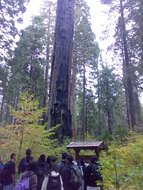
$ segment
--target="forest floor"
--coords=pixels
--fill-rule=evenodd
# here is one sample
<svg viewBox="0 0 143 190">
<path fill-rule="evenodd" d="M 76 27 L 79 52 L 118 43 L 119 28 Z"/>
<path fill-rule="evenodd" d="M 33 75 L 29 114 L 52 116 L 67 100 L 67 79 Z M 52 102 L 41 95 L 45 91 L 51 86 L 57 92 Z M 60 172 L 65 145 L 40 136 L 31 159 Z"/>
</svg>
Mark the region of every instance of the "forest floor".
<svg viewBox="0 0 143 190">
<path fill-rule="evenodd" d="M 143 190 L 143 134 L 138 133 L 130 132 L 127 140 L 121 143 L 122 142 L 113 142 L 109 147 L 109 149 L 107 153 L 102 153 L 101 158 L 103 179 L 104 179 L 104 189 L 107 190 Z"/>
</svg>

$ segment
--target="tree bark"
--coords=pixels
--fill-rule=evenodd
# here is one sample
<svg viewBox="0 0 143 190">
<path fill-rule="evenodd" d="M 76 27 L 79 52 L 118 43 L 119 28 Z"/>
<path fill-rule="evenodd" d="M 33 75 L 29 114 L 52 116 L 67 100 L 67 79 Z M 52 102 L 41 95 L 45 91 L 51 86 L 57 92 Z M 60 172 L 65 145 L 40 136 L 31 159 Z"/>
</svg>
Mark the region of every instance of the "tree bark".
<svg viewBox="0 0 143 190">
<path fill-rule="evenodd" d="M 58 135 L 60 141 L 62 141 L 65 136 L 72 137 L 71 122 L 70 97 L 71 93 L 71 77 L 72 55 L 72 51 L 73 33 L 74 23 L 73 25 L 74 13 L 74 0 L 58 0 L 57 9 L 56 25 L 55 34 L 55 39 L 53 56 L 51 72 L 50 103 L 50 127 L 55 126 L 60 123 L 60 131 Z"/>
<path fill-rule="evenodd" d="M 126 31 L 124 15 L 123 4 L 122 0 L 120 0 L 120 10 L 121 14 L 122 30 L 122 39 L 124 54 L 125 63 L 126 83 L 126 89 L 124 90 L 127 90 L 129 108 L 129 113 L 130 117 L 129 117 L 132 129 L 134 129 L 134 127 L 136 124 L 136 120 L 135 107 L 134 102 L 133 87 L 132 78 L 131 73 L 132 75 L 132 69 L 131 64 L 129 58 L 127 42 L 127 38 Z"/>
</svg>

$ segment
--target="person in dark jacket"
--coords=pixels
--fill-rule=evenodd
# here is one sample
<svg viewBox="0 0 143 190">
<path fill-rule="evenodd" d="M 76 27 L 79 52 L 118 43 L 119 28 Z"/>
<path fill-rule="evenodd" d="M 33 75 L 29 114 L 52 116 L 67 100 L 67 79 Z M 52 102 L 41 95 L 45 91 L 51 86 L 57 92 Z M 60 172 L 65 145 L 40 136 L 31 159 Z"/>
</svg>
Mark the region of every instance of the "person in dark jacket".
<svg viewBox="0 0 143 190">
<path fill-rule="evenodd" d="M 25 167 L 23 171 L 20 176 L 19 181 L 19 182 L 27 178 L 29 178 L 29 190 L 37 190 L 37 182 L 36 167 L 36 163 L 34 162 L 30 162 L 28 166 L 23 166 Z"/>
<path fill-rule="evenodd" d="M 40 155 L 39 159 L 38 159 L 36 171 L 38 183 L 37 186 L 37 190 L 41 190 L 41 188 L 44 178 L 44 176 L 46 168 L 46 158 L 44 154 L 43 154 L 41 155 Z"/>
<path fill-rule="evenodd" d="M 4 166 L 2 156 L 0 156 L 0 190 L 3 190 L 2 179 L 2 172 L 4 168 Z"/>
<path fill-rule="evenodd" d="M 66 163 L 66 158 L 68 154 L 65 152 L 63 152 L 62 155 L 62 160 L 58 163 L 58 167 L 60 174 L 61 172 L 64 167 Z"/>
<path fill-rule="evenodd" d="M 16 168 L 15 164 L 16 158 L 16 154 L 14 153 L 12 153 L 10 157 L 10 161 L 7 162 L 3 170 L 2 175 L 3 190 L 14 190 L 16 179 L 16 174 L 15 176 L 16 172 Z"/>
<path fill-rule="evenodd" d="M 24 172 L 24 170 L 28 167 L 29 163 L 32 163 L 34 159 L 33 158 L 31 155 L 32 154 L 31 149 L 28 148 L 26 151 L 26 157 L 23 158 L 20 162 L 18 168 L 18 172 L 19 174 Z"/>
<path fill-rule="evenodd" d="M 80 159 L 77 164 L 78 164 L 78 167 L 80 171 L 82 179 L 82 184 L 79 190 L 85 190 L 85 184 L 84 186 L 85 176 L 86 166 L 85 162 L 83 158 L 80 158 Z"/>
<path fill-rule="evenodd" d="M 89 163 L 89 167 L 88 165 L 85 171 L 85 182 L 86 190 L 98 190 L 97 180 L 98 182 L 98 180 L 102 182 L 102 177 L 100 171 L 100 165 L 98 161 L 98 159 L 95 155 L 95 157 L 92 157 Z"/>
<path fill-rule="evenodd" d="M 78 190 L 81 184 L 81 177 L 80 172 L 78 168 L 78 166 L 74 165 L 73 160 L 73 159 L 72 155 L 67 155 L 66 158 L 66 163 L 64 167 L 61 172 L 61 174 L 63 182 L 64 190 Z M 74 180 L 73 182 L 73 175 L 75 175 L 76 176 L 78 180 L 77 185 Z"/>
</svg>

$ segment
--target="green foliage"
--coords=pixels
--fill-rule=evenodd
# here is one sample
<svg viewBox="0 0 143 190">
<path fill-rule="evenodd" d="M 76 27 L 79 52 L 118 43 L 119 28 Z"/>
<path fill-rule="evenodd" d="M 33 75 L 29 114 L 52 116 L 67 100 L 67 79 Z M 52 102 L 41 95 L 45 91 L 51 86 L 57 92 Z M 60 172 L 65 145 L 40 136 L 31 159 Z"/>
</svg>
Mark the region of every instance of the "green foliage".
<svg viewBox="0 0 143 190">
<path fill-rule="evenodd" d="M 119 76 L 114 73 L 114 69 L 111 69 L 106 66 L 104 68 L 104 65 L 102 69 L 99 73 L 98 86 L 98 95 L 99 97 L 98 102 L 100 110 L 100 115 L 101 125 L 105 126 L 104 127 L 103 129 L 107 128 L 109 133 L 112 134 L 114 134 L 114 130 L 116 130 L 117 126 L 118 126 L 122 123 L 124 126 L 126 122 L 125 115 L 126 111 L 125 110 L 125 104 L 124 95 L 122 87 L 122 82 Z"/>
<path fill-rule="evenodd" d="M 17 26 L 16 28 L 16 23 L 21 22 L 22 20 L 22 14 L 25 12 L 27 3 L 30 1 L 28 0 L 16 0 L 8 1 L 10 0 L 6 0 L 0 2 L 0 39 L 0 49 L 1 47 L 0 56 L 0 60 L 6 59 L 8 55 L 13 48 L 15 38 L 18 33 Z"/>
<path fill-rule="evenodd" d="M 44 56 L 45 48 L 44 50 L 45 43 L 45 39 L 44 37 L 45 33 L 45 29 L 43 23 L 43 19 L 40 17 L 35 17 L 34 19 L 33 17 L 32 25 L 31 25 L 24 30 L 21 36 L 20 40 L 17 44 L 17 48 L 15 50 L 13 59 L 9 61 L 10 71 L 10 75 L 7 88 L 7 92 L 8 93 L 4 94 L 8 104 L 10 104 L 13 106 L 17 106 L 18 101 L 21 91 L 22 93 L 25 89 L 26 90 L 30 91 L 35 97 L 39 99 L 41 105 L 43 100 L 44 92 L 44 70 L 45 60 L 43 54 Z M 17 98 L 17 103 L 16 101 Z"/>
<path fill-rule="evenodd" d="M 104 188 L 107 190 L 113 190 L 118 189 L 123 190 L 127 189 L 128 190 L 139 190 L 143 189 L 143 182 L 142 184 L 143 176 L 143 151 L 142 153 L 143 145 L 143 136 L 138 134 L 129 133 L 129 137 L 127 145 L 123 144 L 120 145 L 115 143 L 110 146 L 108 152 L 109 153 L 103 153 L 101 156 L 102 167 L 102 171 L 104 183 Z"/>
<path fill-rule="evenodd" d="M 44 110 L 42 109 L 38 109 L 39 103 L 37 100 L 34 100 L 34 97 L 26 92 L 24 92 L 20 97 L 20 101 L 16 110 L 13 108 L 11 108 L 11 113 L 13 117 L 13 125 L 8 125 L 5 127 L 1 127 L 0 130 L 0 135 L 2 140 L 1 143 L 1 147 L 0 154 L 5 155 L 3 156 L 7 159 L 11 152 L 16 152 L 18 161 L 25 153 L 25 151 L 27 147 L 31 148 L 34 156 L 35 157 L 37 158 L 40 154 L 44 153 L 48 155 L 58 155 L 65 149 L 65 145 L 66 143 L 59 147 L 58 144 L 57 139 L 53 139 L 51 138 L 55 132 L 55 128 L 46 131 L 44 126 L 40 126 L 39 121 L 41 117 Z"/>
</svg>

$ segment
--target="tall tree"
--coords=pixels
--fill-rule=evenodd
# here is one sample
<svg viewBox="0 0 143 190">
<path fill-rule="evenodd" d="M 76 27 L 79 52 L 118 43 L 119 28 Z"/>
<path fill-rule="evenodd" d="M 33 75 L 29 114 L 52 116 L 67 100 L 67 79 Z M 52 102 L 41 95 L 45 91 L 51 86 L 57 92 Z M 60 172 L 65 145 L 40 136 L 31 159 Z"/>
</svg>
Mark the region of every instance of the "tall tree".
<svg viewBox="0 0 143 190">
<path fill-rule="evenodd" d="M 120 0 L 120 7 L 121 19 L 122 35 L 123 51 L 123 57 L 124 61 L 123 64 L 125 83 L 125 88 L 127 96 L 128 115 L 129 123 L 129 125 L 133 130 L 136 123 L 135 105 L 134 98 L 133 89 L 132 74 L 132 70 L 131 63 L 129 57 L 128 48 L 127 39 L 127 35 L 125 23 L 124 12 L 123 4 L 122 0 Z"/>
<path fill-rule="evenodd" d="M 0 60 L 6 59 L 8 55 L 13 48 L 13 43 L 15 40 L 15 38 L 18 33 L 17 26 L 16 28 L 16 23 L 21 22 L 22 20 L 22 14 L 25 12 L 27 3 L 30 1 L 28 0 L 22 0 L 24 1 L 18 0 L 13 0 L 11 1 L 7 0 L 3 1 L 4 0 L 0 1 L 0 50 L 1 48 L 0 55 Z"/>
<path fill-rule="evenodd" d="M 99 100 L 100 105 L 102 120 L 102 125 L 104 129 L 107 128 L 109 133 L 110 134 L 112 135 L 114 130 L 116 130 L 112 127 L 117 125 L 114 124 L 118 121 L 114 122 L 116 116 L 115 113 L 119 114 L 117 110 L 120 108 L 120 107 L 122 105 L 122 109 L 119 110 L 121 116 L 119 117 L 120 121 L 123 120 L 124 112 L 124 102 L 121 104 L 122 93 L 123 95 L 122 88 L 122 84 L 120 79 L 118 75 L 115 74 L 113 69 L 109 69 L 107 66 L 103 66 L 103 67 L 99 74 L 99 79 L 100 85 L 98 89 L 99 91 L 99 97 L 98 102 Z M 113 108 L 117 105 L 116 110 Z M 119 106 L 119 101 L 120 103 L 121 105 L 120 105 Z M 103 133 L 103 128 L 102 131 Z"/>
<path fill-rule="evenodd" d="M 79 126 L 82 132 L 82 140 L 85 140 L 86 136 L 87 127 L 86 124 L 86 96 L 88 88 L 90 88 L 93 84 L 94 86 L 94 80 L 96 76 L 95 74 L 96 72 L 96 66 L 97 62 L 96 62 L 99 52 L 98 44 L 97 43 L 95 39 L 95 36 L 91 28 L 90 19 L 89 8 L 84 0 L 77 0 L 75 4 L 75 29 L 74 36 L 73 57 L 72 78 L 72 94 L 71 98 L 72 118 L 72 125 L 74 133 L 76 134 L 77 123 L 76 120 L 77 109 L 75 108 L 77 107 L 76 100 L 78 92 L 81 96 L 81 90 L 82 92 L 82 117 L 79 118 L 83 121 L 78 123 L 82 126 Z"/>
<path fill-rule="evenodd" d="M 45 88 L 44 101 L 43 103 L 45 107 L 48 107 L 49 105 L 49 88 L 50 78 L 49 74 L 51 66 L 52 57 L 54 42 L 54 31 L 55 27 L 56 11 L 56 4 L 51 1 L 47 0 L 45 0 L 43 6 L 43 8 L 41 10 L 41 15 L 43 16 L 45 28 L 46 30 L 46 58 L 45 75 Z"/>
<path fill-rule="evenodd" d="M 11 105 L 16 109 L 19 101 L 19 97 L 21 93 L 25 90 L 27 90 L 34 94 L 35 98 L 39 99 L 41 105 L 43 104 L 44 88 L 44 75 L 45 53 L 45 29 L 43 23 L 42 24 L 43 20 L 41 17 L 37 17 L 33 18 L 32 24 L 23 31 L 19 41 L 17 44 L 17 48 L 15 49 L 13 58 L 10 60 L 8 65 L 9 67 L 9 71 L 7 81 L 7 85 L 5 86 L 4 93 L 3 95 L 6 102 L 6 104 L 10 104 Z"/>
<path fill-rule="evenodd" d="M 71 73 L 72 57 L 72 48 L 74 20 L 74 0 L 58 0 L 57 5 L 57 15 L 56 19 L 55 38 L 54 49 L 52 65 L 51 71 L 50 102 L 50 119 L 49 123 L 51 127 L 56 125 L 58 124 L 62 125 L 60 127 L 59 140 L 62 140 L 64 136 L 68 136 L 70 137 L 72 136 L 71 125 L 71 121 L 70 100 Z"/>
</svg>

